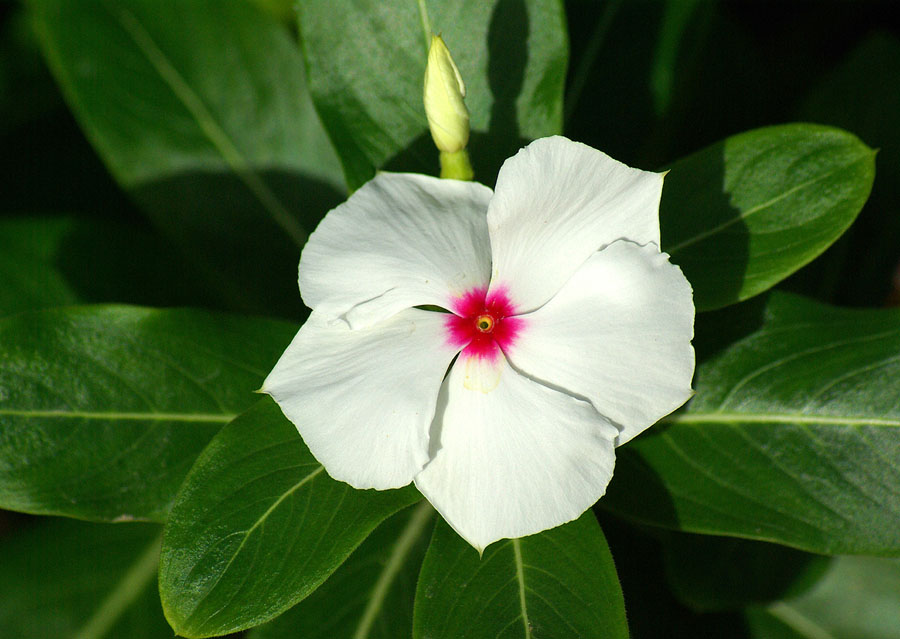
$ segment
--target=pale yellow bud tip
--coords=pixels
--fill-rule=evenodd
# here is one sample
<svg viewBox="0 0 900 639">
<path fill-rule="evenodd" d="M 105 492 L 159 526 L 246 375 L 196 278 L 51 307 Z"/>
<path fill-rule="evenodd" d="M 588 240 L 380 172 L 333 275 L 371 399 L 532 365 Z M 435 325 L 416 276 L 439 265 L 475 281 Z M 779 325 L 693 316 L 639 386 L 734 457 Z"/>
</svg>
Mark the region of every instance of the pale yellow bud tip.
<svg viewBox="0 0 900 639">
<path fill-rule="evenodd" d="M 466 93 L 465 84 L 445 44 L 440 36 L 432 36 L 425 75 L 424 90 L 424 105 L 431 133 L 437 148 L 443 152 L 453 153 L 465 149 L 469 136 L 469 114 L 463 100 Z"/>
</svg>

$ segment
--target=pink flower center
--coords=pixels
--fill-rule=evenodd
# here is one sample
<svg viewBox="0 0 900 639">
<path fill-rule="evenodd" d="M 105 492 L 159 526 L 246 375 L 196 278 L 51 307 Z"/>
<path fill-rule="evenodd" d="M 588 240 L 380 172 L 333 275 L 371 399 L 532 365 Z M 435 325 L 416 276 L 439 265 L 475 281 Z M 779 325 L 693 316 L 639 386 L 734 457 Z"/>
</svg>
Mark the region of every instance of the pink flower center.
<svg viewBox="0 0 900 639">
<path fill-rule="evenodd" d="M 512 347 L 526 321 L 516 315 L 516 310 L 505 290 L 501 288 L 493 291 L 488 295 L 486 287 L 479 287 L 468 291 L 456 300 L 446 321 L 449 343 L 456 348 L 461 348 L 461 356 L 495 359 L 501 351 L 506 351 Z"/>
</svg>

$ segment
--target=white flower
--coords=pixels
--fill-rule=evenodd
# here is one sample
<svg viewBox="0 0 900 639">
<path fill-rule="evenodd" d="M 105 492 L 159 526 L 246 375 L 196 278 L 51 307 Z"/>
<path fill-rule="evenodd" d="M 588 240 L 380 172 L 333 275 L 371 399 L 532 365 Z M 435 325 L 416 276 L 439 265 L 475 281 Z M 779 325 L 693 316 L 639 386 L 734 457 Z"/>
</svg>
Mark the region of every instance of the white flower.
<svg viewBox="0 0 900 639">
<path fill-rule="evenodd" d="M 494 192 L 479 184 L 408 174 L 381 173 L 326 216 L 305 247 L 300 263 L 300 290 L 312 313 L 262 387 L 276 400 L 330 476 L 359 488 L 393 489 L 412 482 L 462 537 L 480 550 L 495 540 L 532 534 L 577 518 L 603 495 L 613 472 L 615 449 L 688 400 L 694 365 L 692 289 L 680 271 L 659 248 L 658 208 L 664 176 L 627 167 L 596 150 L 559 136 L 535 141 L 503 164 Z M 423 310 L 420 306 L 438 306 L 452 313 Z"/>
</svg>

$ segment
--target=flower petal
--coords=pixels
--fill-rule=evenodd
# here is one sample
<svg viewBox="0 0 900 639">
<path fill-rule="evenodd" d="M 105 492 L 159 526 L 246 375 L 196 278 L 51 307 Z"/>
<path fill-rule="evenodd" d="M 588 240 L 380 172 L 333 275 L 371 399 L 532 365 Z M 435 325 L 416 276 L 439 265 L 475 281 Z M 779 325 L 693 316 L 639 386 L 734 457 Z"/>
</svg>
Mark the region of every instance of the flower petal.
<svg viewBox="0 0 900 639">
<path fill-rule="evenodd" d="M 597 250 L 619 239 L 627 239 L 639 244 L 660 241 L 658 210 L 664 175 L 631 168 L 588 146 L 557 136 L 534 141 L 505 162 L 501 168 L 487 215 L 493 259 L 492 291 L 498 286 L 506 287 L 514 304 L 524 311 L 534 310 L 553 296 L 585 260 Z"/>
<path fill-rule="evenodd" d="M 524 326 L 521 337 L 507 354 L 513 366 L 533 378 L 589 400 L 600 413 L 616 423 L 620 430 L 617 446 L 626 442 L 684 403 L 692 395 L 691 384 L 695 360 L 692 345 L 694 310 L 691 287 L 679 269 L 653 244 L 642 247 L 626 241 L 619 241 L 594 254 L 546 305 L 522 318 Z"/>
<path fill-rule="evenodd" d="M 307 306 L 333 318 L 343 318 L 354 328 L 370 326 L 400 310 L 419 305 L 432 304 L 448 308 L 453 298 L 476 286 L 487 286 L 490 273 L 490 249 L 485 217 L 492 190 L 476 183 L 437 179 L 422 175 L 381 173 L 354 193 L 347 201 L 329 212 L 312 235 L 302 253 L 299 271 L 300 290 Z"/>
<path fill-rule="evenodd" d="M 480 551 L 495 540 L 529 535 L 577 518 L 603 495 L 613 472 L 615 428 L 594 410 L 590 404 L 537 383 L 515 372 L 501 355 L 490 365 L 485 361 L 474 367 L 457 360 L 443 385 L 432 436 L 433 459 L 415 479 L 416 486 L 460 535 Z M 475 383 L 474 374 L 490 377 L 483 384 Z"/>
<path fill-rule="evenodd" d="M 457 350 L 447 345 L 444 314 L 410 308 L 369 329 L 352 330 L 344 324 L 333 324 L 314 312 L 298 333 L 264 383 L 262 390 L 273 397 L 289 420 L 294 423 L 310 450 L 331 476 L 359 488 L 393 489 L 408 484 L 428 460 L 429 426 L 432 422 L 441 382 Z"/>
</svg>

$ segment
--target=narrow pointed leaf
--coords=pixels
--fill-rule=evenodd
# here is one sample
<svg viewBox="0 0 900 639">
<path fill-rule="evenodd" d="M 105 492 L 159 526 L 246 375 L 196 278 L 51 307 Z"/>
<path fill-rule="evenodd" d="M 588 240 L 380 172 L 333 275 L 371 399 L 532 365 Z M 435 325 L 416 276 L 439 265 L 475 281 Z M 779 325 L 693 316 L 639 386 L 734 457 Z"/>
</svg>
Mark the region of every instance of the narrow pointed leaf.
<svg viewBox="0 0 900 639">
<path fill-rule="evenodd" d="M 145 0 L 28 0 L 44 55 L 79 123 L 117 181 L 142 205 L 152 220 L 207 270 L 208 280 L 229 301 L 243 309 L 299 312 L 301 307 L 290 277 L 306 235 L 320 216 L 340 199 L 340 168 L 321 127 L 305 89 L 302 58 L 287 29 L 272 16 L 251 3 L 185 0 L 176 4 Z"/>
<path fill-rule="evenodd" d="M 225 427 L 210 443 L 186 478 L 166 525 L 160 565 L 160 590 L 166 617 L 179 636 L 198 637 L 220 635 L 261 624 L 284 612 L 318 587 L 384 518 L 421 498 L 413 488 L 388 491 L 360 491 L 330 478 L 304 445 L 298 433 L 273 401 L 267 397 Z"/>
<path fill-rule="evenodd" d="M 640 521 L 693 532 L 737 536 L 770 541 L 824 554 L 846 553 L 900 555 L 900 393 L 900 310 L 842 310 L 786 294 L 773 294 L 765 307 L 760 327 L 699 366 L 695 380 L 696 396 L 684 410 L 668 418 L 619 451 L 616 472 L 602 505 Z M 697 332 L 710 335 L 727 331 L 735 319 L 729 312 L 705 318 Z"/>
<path fill-rule="evenodd" d="M 493 0 L 475 3 L 457 0 L 387 3 L 376 0 L 302 0 L 299 21 L 304 53 L 308 64 L 310 90 L 324 124 L 339 153 L 349 185 L 356 189 L 387 163 L 389 167 L 435 174 L 439 159 L 427 127 L 422 99 L 426 55 L 431 31 L 443 36 L 466 84 L 472 134 L 470 146 L 477 179 L 491 183 L 502 161 L 531 139 L 562 132 L 562 96 L 568 55 L 564 13 L 560 2 Z"/>
<path fill-rule="evenodd" d="M 791 124 L 743 132 L 676 162 L 666 179 L 660 210 L 662 247 L 683 270 L 693 287 L 697 310 L 715 309 L 743 300 L 765 291 L 819 255 L 849 227 L 867 199 L 874 179 L 874 152 L 850 134 L 835 128 L 806 124 Z"/>
<path fill-rule="evenodd" d="M 481 557 L 443 521 L 438 522 L 424 562 L 417 587 L 413 636 L 417 639 L 477 639 L 488 637 L 527 639 L 572 637 L 613 639 L 628 637 L 623 596 L 607 544 L 593 513 L 589 511 L 576 521 L 535 535 L 514 540 L 504 540 L 490 545 Z"/>
<path fill-rule="evenodd" d="M 156 578 L 161 527 L 147 524 L 104 525 L 62 520 L 45 520 L 24 526 L 0 544 L 0 636 L 18 639 L 41 639 L 70 637 L 76 639 L 95 639 L 121 637 L 132 639 L 164 639 L 172 636 L 163 617 L 156 586 Z"/>
<path fill-rule="evenodd" d="M 136 519 L 163 521 L 180 484 L 197 455 L 222 426 L 256 400 L 251 391 L 257 389 L 295 330 L 287 323 L 187 310 L 159 310 L 120 306 L 103 306 L 60 309 L 19 314 L 0 321 L 0 507 L 39 514 L 57 514 L 95 520 Z"/>
<path fill-rule="evenodd" d="M 434 511 L 424 499 L 419 504 L 396 515 L 381 525 L 326 582 L 311 595 L 272 622 L 248 632 L 248 639 L 293 639 L 300 634 L 306 639 L 331 639 L 335 637 L 358 639 L 393 639 L 412 636 L 413 603 L 417 577 L 433 529 Z"/>
</svg>

